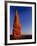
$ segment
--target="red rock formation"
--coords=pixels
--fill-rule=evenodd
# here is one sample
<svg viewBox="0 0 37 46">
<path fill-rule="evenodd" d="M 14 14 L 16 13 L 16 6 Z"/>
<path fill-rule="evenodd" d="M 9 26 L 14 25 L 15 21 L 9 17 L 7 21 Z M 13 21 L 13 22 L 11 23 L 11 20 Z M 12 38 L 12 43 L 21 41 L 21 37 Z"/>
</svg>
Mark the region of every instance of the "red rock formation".
<svg viewBox="0 0 37 46">
<path fill-rule="evenodd" d="M 14 19 L 13 30 L 13 38 L 16 39 L 20 39 L 21 35 L 21 28 L 20 24 L 19 19 L 18 11 L 16 11 L 16 14 Z"/>
</svg>

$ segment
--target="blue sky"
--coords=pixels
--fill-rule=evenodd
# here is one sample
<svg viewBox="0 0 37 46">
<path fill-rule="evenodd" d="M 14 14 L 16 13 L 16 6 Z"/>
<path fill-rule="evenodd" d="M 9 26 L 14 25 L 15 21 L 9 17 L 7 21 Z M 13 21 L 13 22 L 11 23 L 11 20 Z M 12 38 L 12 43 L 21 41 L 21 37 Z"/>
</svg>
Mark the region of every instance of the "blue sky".
<svg viewBox="0 0 37 46">
<path fill-rule="evenodd" d="M 31 33 L 32 31 L 32 7 L 24 7 L 20 6 L 22 7 L 18 6 L 10 6 L 10 33 L 12 33 L 13 25 L 14 21 L 15 11 L 17 10 L 19 14 L 19 19 L 22 27 L 20 28 L 22 28 L 22 32 L 27 32 L 27 28 L 29 27 Z"/>
</svg>

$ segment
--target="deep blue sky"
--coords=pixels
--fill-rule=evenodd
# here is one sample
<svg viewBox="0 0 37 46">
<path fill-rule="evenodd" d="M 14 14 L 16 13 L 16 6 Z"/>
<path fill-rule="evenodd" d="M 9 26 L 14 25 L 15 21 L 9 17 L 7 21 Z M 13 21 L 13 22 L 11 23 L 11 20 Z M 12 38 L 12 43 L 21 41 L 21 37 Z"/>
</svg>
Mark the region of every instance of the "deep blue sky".
<svg viewBox="0 0 37 46">
<path fill-rule="evenodd" d="M 14 20 L 15 12 L 17 10 L 19 14 L 19 19 L 22 27 L 21 27 L 23 32 L 27 32 L 27 28 L 29 27 L 31 33 L 32 31 L 32 7 L 24 7 L 20 6 L 22 7 L 18 6 L 10 6 L 10 32 L 12 32 Z"/>
</svg>

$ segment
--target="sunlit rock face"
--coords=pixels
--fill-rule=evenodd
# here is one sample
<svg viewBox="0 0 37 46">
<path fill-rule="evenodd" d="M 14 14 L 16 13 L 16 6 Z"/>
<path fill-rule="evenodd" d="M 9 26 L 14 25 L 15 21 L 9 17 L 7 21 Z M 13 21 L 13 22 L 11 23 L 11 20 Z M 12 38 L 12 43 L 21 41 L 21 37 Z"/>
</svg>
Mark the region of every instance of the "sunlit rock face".
<svg viewBox="0 0 37 46">
<path fill-rule="evenodd" d="M 13 35 L 13 38 L 16 39 L 20 39 L 21 37 L 21 28 L 19 18 L 18 12 L 17 10 L 15 16 L 14 20 L 13 29 L 13 33 L 12 31 Z"/>
</svg>

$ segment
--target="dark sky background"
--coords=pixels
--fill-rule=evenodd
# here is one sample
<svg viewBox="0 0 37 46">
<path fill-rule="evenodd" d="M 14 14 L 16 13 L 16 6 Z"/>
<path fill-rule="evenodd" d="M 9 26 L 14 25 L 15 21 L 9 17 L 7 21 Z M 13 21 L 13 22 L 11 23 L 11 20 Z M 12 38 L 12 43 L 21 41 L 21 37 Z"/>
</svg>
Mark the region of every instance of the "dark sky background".
<svg viewBox="0 0 37 46">
<path fill-rule="evenodd" d="M 32 7 L 24 7 L 20 6 L 22 7 L 18 6 L 10 6 L 10 33 L 12 33 L 13 28 L 14 18 L 16 10 L 18 11 L 19 15 L 19 19 L 22 27 L 20 28 L 22 28 L 22 32 L 28 32 L 28 28 L 30 33 L 32 32 Z"/>
</svg>

